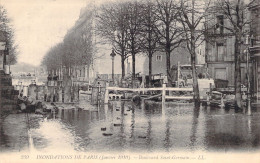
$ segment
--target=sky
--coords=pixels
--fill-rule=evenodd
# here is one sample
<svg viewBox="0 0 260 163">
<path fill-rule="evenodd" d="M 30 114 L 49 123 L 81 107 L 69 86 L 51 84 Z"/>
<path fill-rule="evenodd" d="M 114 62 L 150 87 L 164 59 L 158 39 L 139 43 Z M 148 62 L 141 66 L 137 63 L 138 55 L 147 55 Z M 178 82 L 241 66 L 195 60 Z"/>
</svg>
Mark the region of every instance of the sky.
<svg viewBox="0 0 260 163">
<path fill-rule="evenodd" d="M 0 0 L 0 4 L 4 6 L 7 9 L 8 15 L 12 22 L 11 23 L 15 32 L 15 42 L 19 47 L 19 51 L 18 62 L 23 62 L 31 64 L 37 66 L 39 66 L 43 57 L 50 48 L 56 44 L 62 41 L 68 29 L 72 27 L 75 23 L 79 16 L 81 8 L 85 7 L 90 0 Z"/>
<path fill-rule="evenodd" d="M 67 32 L 75 23 L 79 17 L 81 8 L 85 7 L 91 2 L 95 2 L 97 6 L 104 2 L 110 2 L 115 0 L 0 0 L 0 4 L 4 6 L 7 10 L 8 16 L 11 20 L 15 34 L 15 42 L 18 46 L 19 55 L 18 56 L 18 63 L 27 63 L 36 66 L 40 65 L 43 57 L 47 53 L 50 48 L 63 41 L 63 38 Z M 101 54 L 105 55 L 101 62 L 100 60 L 97 68 L 100 73 L 110 73 L 111 69 L 111 59 L 109 55 L 104 54 L 111 54 L 111 48 L 108 49 L 100 47 L 99 46 Z M 144 58 L 140 56 L 136 62 L 136 71 L 138 72 L 143 69 L 143 64 Z M 120 57 L 116 55 L 115 60 L 116 60 L 115 64 L 116 70 L 115 68 L 115 73 L 121 73 L 121 66 Z"/>
</svg>

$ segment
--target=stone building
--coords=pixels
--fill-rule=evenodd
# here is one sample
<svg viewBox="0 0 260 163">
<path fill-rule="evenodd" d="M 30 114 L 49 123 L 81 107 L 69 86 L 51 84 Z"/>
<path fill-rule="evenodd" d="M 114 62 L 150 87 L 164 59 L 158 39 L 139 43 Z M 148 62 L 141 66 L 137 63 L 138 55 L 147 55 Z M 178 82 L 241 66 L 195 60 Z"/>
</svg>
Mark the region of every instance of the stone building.
<svg viewBox="0 0 260 163">
<path fill-rule="evenodd" d="M 249 10 L 250 10 L 251 16 L 251 30 L 250 28 L 251 35 L 251 44 L 249 48 L 250 53 L 253 58 L 253 81 L 250 82 L 254 83 L 253 90 L 253 92 L 258 99 L 260 95 L 260 72 L 260 1 L 253 1 L 255 2 L 251 3 Z"/>
<path fill-rule="evenodd" d="M 230 27 L 230 23 L 228 19 L 223 15 L 217 12 L 208 16 L 208 30 L 209 28 L 205 45 L 206 61 L 210 76 L 214 79 L 218 79 L 227 80 L 229 86 L 234 86 L 235 72 L 235 64 L 234 60 L 235 54 L 235 36 L 228 30 L 224 27 Z M 242 54 L 241 63 L 240 68 L 241 66 L 241 83 L 246 85 L 246 71 L 247 73 L 246 66 L 246 55 Z M 241 49 L 241 53 L 246 49 L 246 45 L 242 45 Z M 250 65 L 251 67 L 251 62 Z"/>
</svg>

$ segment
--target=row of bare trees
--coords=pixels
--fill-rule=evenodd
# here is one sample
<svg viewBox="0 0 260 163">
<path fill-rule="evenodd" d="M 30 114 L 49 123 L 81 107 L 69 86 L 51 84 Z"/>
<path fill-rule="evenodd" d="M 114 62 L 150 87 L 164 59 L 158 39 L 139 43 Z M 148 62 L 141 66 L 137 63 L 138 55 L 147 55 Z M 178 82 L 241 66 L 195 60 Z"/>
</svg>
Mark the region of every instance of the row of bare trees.
<svg viewBox="0 0 260 163">
<path fill-rule="evenodd" d="M 10 18 L 8 16 L 7 10 L 3 7 L 5 6 L 0 5 L 0 31 L 2 31 L 6 33 L 7 41 L 7 47 L 9 55 L 8 56 L 6 61 L 9 66 L 15 64 L 17 61 L 18 50 L 18 46 L 15 44 L 14 39 L 14 32 L 13 27 L 12 27 Z"/>
<path fill-rule="evenodd" d="M 149 0 L 145 1 L 131 1 L 117 2 L 106 4 L 101 7 L 97 18 L 98 22 L 97 30 L 99 35 L 100 35 L 111 43 L 117 54 L 121 56 L 122 74 L 123 78 L 125 75 L 125 71 L 124 62 L 127 57 L 132 56 L 132 78 L 135 79 L 135 61 L 137 53 L 146 53 L 149 59 L 149 77 L 151 80 L 152 70 L 152 60 L 153 54 L 157 51 L 165 52 L 166 58 L 166 66 L 169 85 L 171 86 L 174 81 L 172 81 L 171 66 L 171 57 L 173 50 L 181 45 L 186 45 L 191 56 L 191 62 L 193 69 L 193 78 L 195 97 L 196 101 L 199 101 L 199 95 L 196 71 L 195 70 L 195 55 L 196 57 L 195 49 L 203 35 L 203 26 L 201 26 L 207 12 L 210 3 L 205 1 L 189 0 L 183 0 L 179 1 L 173 0 Z"/>
<path fill-rule="evenodd" d="M 240 89 L 241 77 L 240 63 L 241 61 L 241 48 L 246 31 L 246 26 L 250 23 L 246 19 L 248 4 L 243 2 L 246 0 L 165 0 L 141 0 L 129 1 L 120 1 L 112 2 L 101 5 L 97 11 L 89 10 L 83 13 L 74 27 L 67 34 L 63 42 L 50 49 L 42 62 L 48 67 L 52 69 L 58 66 L 64 66 L 68 67 L 81 64 L 85 64 L 90 65 L 93 61 L 93 19 L 93 15 L 96 11 L 94 25 L 95 33 L 102 37 L 106 44 L 111 44 L 114 50 L 121 58 L 122 77 L 125 78 L 125 61 L 130 55 L 132 59 L 132 79 L 135 80 L 135 61 L 138 54 L 147 54 L 149 61 L 149 77 L 151 80 L 152 70 L 152 60 L 153 54 L 157 51 L 161 51 L 165 53 L 166 57 L 166 66 L 169 85 L 172 85 L 171 62 L 171 56 L 177 47 L 184 45 L 190 54 L 193 80 L 194 98 L 197 105 L 199 102 L 199 93 L 197 77 L 195 65 L 196 55 L 196 49 L 206 38 L 210 43 L 211 36 L 210 31 L 221 24 L 215 22 L 215 15 L 223 15 L 227 22 L 223 28 L 227 29 L 236 39 L 234 46 L 235 48 L 235 81 L 236 103 L 238 107 L 241 107 L 241 87 Z"/>
<path fill-rule="evenodd" d="M 135 79 L 135 62 L 137 53 L 146 53 L 149 59 L 149 77 L 151 80 L 152 68 L 152 56 L 157 51 L 161 51 L 165 53 L 166 57 L 166 66 L 169 85 L 172 84 L 171 63 L 170 59 L 174 49 L 184 44 L 189 52 L 191 57 L 191 61 L 193 81 L 194 96 L 195 102 L 199 102 L 199 90 L 195 65 L 196 55 L 196 48 L 206 39 L 210 43 L 210 31 L 221 24 L 215 22 L 216 15 L 223 15 L 224 19 L 228 22 L 224 27 L 235 37 L 235 61 L 235 83 L 236 105 L 241 108 L 241 72 L 240 68 L 241 56 L 241 48 L 246 32 L 246 28 L 250 21 L 246 17 L 249 5 L 245 0 L 138 0 L 134 1 L 119 1 L 112 3 L 101 5 L 97 19 L 97 31 L 100 36 L 111 43 L 116 53 L 121 56 L 122 76 L 125 76 L 124 60 L 130 56 L 132 57 L 132 78 Z"/>
<path fill-rule="evenodd" d="M 78 67 L 87 65 L 88 71 L 93 61 L 93 45 L 92 41 L 93 29 L 93 13 L 92 9 L 83 10 L 78 20 L 74 26 L 68 31 L 64 38 L 62 42 L 49 49 L 49 50 L 45 56 L 42 61 L 42 65 L 44 65 L 47 67 L 48 71 L 55 71 L 61 68 L 62 67 L 66 69 L 67 70 L 63 73 L 68 73 L 69 71 Z"/>
</svg>

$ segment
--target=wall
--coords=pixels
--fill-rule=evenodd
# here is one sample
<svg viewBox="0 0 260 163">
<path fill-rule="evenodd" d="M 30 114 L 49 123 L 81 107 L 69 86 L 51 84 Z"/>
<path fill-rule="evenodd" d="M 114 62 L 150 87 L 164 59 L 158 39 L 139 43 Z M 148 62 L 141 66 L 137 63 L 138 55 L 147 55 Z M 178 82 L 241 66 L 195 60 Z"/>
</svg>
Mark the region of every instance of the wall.
<svg viewBox="0 0 260 163">
<path fill-rule="evenodd" d="M 18 94 L 19 92 L 14 90 L 14 88 L 12 85 L 11 81 L 11 76 L 7 74 L 5 74 L 3 70 L 0 70 L 0 118 L 2 118 L 2 116 L 6 116 L 7 115 L 12 111 L 17 108 L 17 102 Z"/>
<path fill-rule="evenodd" d="M 152 74 L 158 74 L 162 73 L 162 74 L 166 75 L 166 57 L 165 52 L 157 52 L 153 55 L 152 60 Z M 190 64 L 190 55 L 187 50 L 182 48 L 179 48 L 172 52 L 171 57 L 171 66 L 176 65 L 176 67 L 179 60 L 180 64 Z M 145 75 L 148 75 L 149 73 L 149 61 L 147 56 L 146 58 L 143 65 L 143 71 Z M 157 56 L 161 56 L 161 61 L 157 60 Z"/>
</svg>

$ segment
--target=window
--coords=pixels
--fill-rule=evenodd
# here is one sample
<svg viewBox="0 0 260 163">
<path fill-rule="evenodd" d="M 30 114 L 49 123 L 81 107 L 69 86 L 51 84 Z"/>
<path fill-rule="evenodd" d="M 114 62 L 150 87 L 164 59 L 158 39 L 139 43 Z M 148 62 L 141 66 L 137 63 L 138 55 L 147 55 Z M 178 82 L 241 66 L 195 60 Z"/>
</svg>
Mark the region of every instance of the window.
<svg viewBox="0 0 260 163">
<path fill-rule="evenodd" d="M 224 61 L 224 44 L 222 43 L 217 43 L 217 61 Z"/>
<path fill-rule="evenodd" d="M 162 56 L 161 55 L 157 55 L 156 57 L 156 61 L 162 61 Z"/>
<path fill-rule="evenodd" d="M 223 34 L 224 30 L 224 16 L 223 15 L 219 15 L 218 17 L 217 15 L 217 20 L 216 29 L 217 33 L 222 34 Z"/>
</svg>

